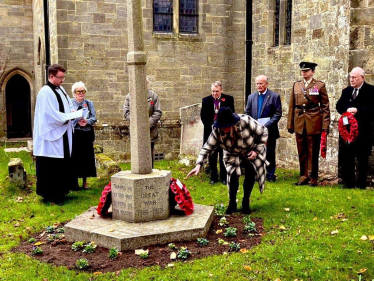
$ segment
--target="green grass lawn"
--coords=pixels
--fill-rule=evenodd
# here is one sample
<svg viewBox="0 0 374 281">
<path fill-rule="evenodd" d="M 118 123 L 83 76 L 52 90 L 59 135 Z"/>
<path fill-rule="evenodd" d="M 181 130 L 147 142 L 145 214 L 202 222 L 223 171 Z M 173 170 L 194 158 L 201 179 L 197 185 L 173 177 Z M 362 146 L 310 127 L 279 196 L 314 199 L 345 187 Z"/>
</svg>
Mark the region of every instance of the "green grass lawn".
<svg viewBox="0 0 374 281">
<path fill-rule="evenodd" d="M 9 185 L 7 178 L 8 173 L 7 169 L 8 157 L 0 146 L 0 192 L 1 196 L 0 207 L 4 211 L 0 217 L 0 280 L 173 280 L 277 280 L 362 280 L 374 280 L 374 240 L 369 241 L 374 237 L 374 190 L 352 190 L 342 189 L 338 186 L 316 187 L 295 187 L 291 184 L 297 180 L 295 171 L 277 170 L 279 182 L 268 183 L 264 193 L 260 194 L 256 185 L 252 194 L 251 208 L 255 211 L 251 216 L 263 218 L 266 234 L 258 247 L 251 249 L 246 253 L 236 253 L 220 256 L 214 256 L 188 262 L 177 262 L 173 268 L 150 267 L 141 270 L 127 269 L 120 272 L 97 275 L 69 270 L 63 267 L 56 268 L 25 255 L 11 252 L 12 248 L 31 235 L 57 222 L 65 222 L 80 214 L 91 206 L 97 205 L 102 190 L 110 178 L 89 179 L 90 189 L 86 191 L 71 192 L 64 206 L 45 204 L 35 193 L 35 167 L 28 153 L 8 153 L 9 157 L 20 157 L 23 161 L 32 183 L 29 192 Z M 195 203 L 209 205 L 228 202 L 227 187 L 220 184 L 210 185 L 207 175 L 185 179 L 186 175 L 191 168 L 180 166 L 175 162 L 161 161 L 155 163 L 155 168 L 171 170 L 173 178 L 179 178 L 188 187 Z M 129 164 L 123 164 L 121 169 L 129 169 Z M 242 195 L 242 189 L 237 196 L 240 202 Z M 367 240 L 361 239 L 366 234 Z"/>
</svg>

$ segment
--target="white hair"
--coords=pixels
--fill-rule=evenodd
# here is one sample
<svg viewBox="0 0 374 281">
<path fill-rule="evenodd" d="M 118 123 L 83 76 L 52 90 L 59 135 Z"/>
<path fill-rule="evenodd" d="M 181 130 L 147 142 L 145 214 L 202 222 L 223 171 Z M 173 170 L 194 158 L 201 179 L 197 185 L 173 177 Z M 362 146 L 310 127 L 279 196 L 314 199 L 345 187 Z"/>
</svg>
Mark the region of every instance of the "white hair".
<svg viewBox="0 0 374 281">
<path fill-rule="evenodd" d="M 78 81 L 80 82 L 75 82 L 72 86 L 72 93 L 74 98 L 75 89 L 76 90 L 78 88 L 84 88 L 86 92 L 87 90 L 87 89 L 85 85 L 82 81 Z"/>
<path fill-rule="evenodd" d="M 357 71 L 361 76 L 365 76 L 365 72 L 364 69 L 363 69 L 360 67 L 355 67 L 350 71 L 352 72 Z"/>
</svg>

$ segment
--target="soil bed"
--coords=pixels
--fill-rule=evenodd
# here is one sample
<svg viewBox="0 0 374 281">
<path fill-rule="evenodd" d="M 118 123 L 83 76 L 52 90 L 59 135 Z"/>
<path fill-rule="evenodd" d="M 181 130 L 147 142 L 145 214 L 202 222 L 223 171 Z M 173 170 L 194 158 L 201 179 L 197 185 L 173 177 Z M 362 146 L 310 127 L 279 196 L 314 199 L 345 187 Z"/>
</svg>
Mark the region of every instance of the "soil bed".
<svg viewBox="0 0 374 281">
<path fill-rule="evenodd" d="M 72 243 L 64 241 L 64 238 L 59 242 L 48 242 L 48 234 L 46 231 L 33 235 L 36 241 L 32 243 L 24 240 L 20 245 L 13 249 L 14 252 L 21 252 L 31 256 L 35 243 L 40 242 L 45 242 L 39 246 L 44 252 L 40 255 L 33 255 L 35 259 L 48 263 L 55 266 L 64 266 L 70 269 L 77 270 L 76 263 L 77 259 L 86 259 L 90 266 L 85 270 L 89 272 L 113 272 L 127 268 L 139 268 L 157 265 L 165 267 L 172 263 L 185 261 L 181 259 L 171 260 L 170 256 L 172 252 L 177 253 L 181 247 L 186 247 L 191 253 L 186 262 L 212 255 L 221 255 L 225 252 L 229 252 L 229 245 L 219 245 L 218 239 L 222 239 L 229 243 L 233 242 L 240 243 L 241 252 L 254 247 L 261 243 L 261 238 L 264 234 L 262 219 L 256 218 L 251 218 L 255 225 L 257 231 L 250 234 L 244 231 L 243 215 L 238 213 L 225 217 L 229 224 L 226 226 L 220 226 L 219 223 L 221 216 L 216 216 L 206 237 L 209 242 L 207 246 L 201 246 L 195 241 L 175 242 L 176 249 L 170 249 L 167 244 L 144 247 L 144 250 L 149 249 L 149 257 L 144 259 L 136 255 L 134 250 L 128 251 L 124 251 L 114 260 L 109 258 L 109 249 L 98 246 L 95 252 L 90 254 L 72 250 Z M 225 229 L 229 227 L 237 228 L 237 235 L 234 237 L 224 237 Z M 55 229 L 63 227 L 63 225 L 55 225 Z M 217 234 L 217 230 L 223 230 Z"/>
</svg>

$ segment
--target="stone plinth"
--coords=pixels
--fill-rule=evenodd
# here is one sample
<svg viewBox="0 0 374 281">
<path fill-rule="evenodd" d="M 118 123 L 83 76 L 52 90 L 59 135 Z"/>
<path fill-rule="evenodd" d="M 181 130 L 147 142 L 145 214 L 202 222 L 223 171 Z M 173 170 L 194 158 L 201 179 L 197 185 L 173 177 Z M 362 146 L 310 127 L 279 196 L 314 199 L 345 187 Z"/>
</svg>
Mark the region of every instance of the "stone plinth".
<svg viewBox="0 0 374 281">
<path fill-rule="evenodd" d="M 186 217 L 181 211 L 179 214 L 172 214 L 168 219 L 141 223 L 133 223 L 100 217 L 97 213 L 95 207 L 93 207 L 65 225 L 65 235 L 67 240 L 71 242 L 82 241 L 94 241 L 97 245 L 109 248 L 115 247 L 119 250 L 131 250 L 153 245 L 181 241 L 194 240 L 206 236 L 214 217 L 214 207 L 194 204 L 194 213 Z"/>
<path fill-rule="evenodd" d="M 111 180 L 112 186 L 112 195 L 113 219 L 123 220 L 127 222 L 142 222 L 165 219 L 169 216 L 170 212 L 169 201 L 169 193 L 171 176 L 171 172 L 169 171 L 153 169 L 151 174 L 132 174 L 131 171 L 122 171 L 112 176 Z"/>
<path fill-rule="evenodd" d="M 9 174 L 10 182 L 18 186 L 19 187 L 25 188 L 27 185 L 27 174 L 24 168 L 22 160 L 19 158 L 11 158 L 9 163 L 8 164 L 8 170 Z"/>
</svg>

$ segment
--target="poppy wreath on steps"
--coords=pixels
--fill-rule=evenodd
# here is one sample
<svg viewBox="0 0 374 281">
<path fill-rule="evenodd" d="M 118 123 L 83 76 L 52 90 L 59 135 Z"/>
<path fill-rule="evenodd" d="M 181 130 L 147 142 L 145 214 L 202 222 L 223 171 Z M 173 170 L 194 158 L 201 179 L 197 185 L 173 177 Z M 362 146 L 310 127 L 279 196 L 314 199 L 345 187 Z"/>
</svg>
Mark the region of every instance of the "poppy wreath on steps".
<svg viewBox="0 0 374 281">
<path fill-rule="evenodd" d="M 172 178 L 170 182 L 170 203 L 173 208 L 177 203 L 181 209 L 182 210 L 183 210 L 186 215 L 189 215 L 193 213 L 194 207 L 191 195 L 186 186 L 177 179 Z"/>
<path fill-rule="evenodd" d="M 97 208 L 97 212 L 100 216 L 104 216 L 103 217 L 108 215 L 108 210 L 112 203 L 111 192 L 111 182 L 109 182 L 109 183 L 104 189 L 102 192 L 102 197 L 101 195 L 100 201 Z"/>
<path fill-rule="evenodd" d="M 339 133 L 341 137 L 345 142 L 349 144 L 354 142 L 357 138 L 358 134 L 358 124 L 356 119 L 351 113 L 347 112 L 345 112 L 340 118 L 338 124 Z M 344 125 L 343 122 L 343 118 L 346 117 L 348 121 L 349 126 L 348 125 Z M 349 127 L 349 131 L 348 132 L 348 127 Z"/>
</svg>

